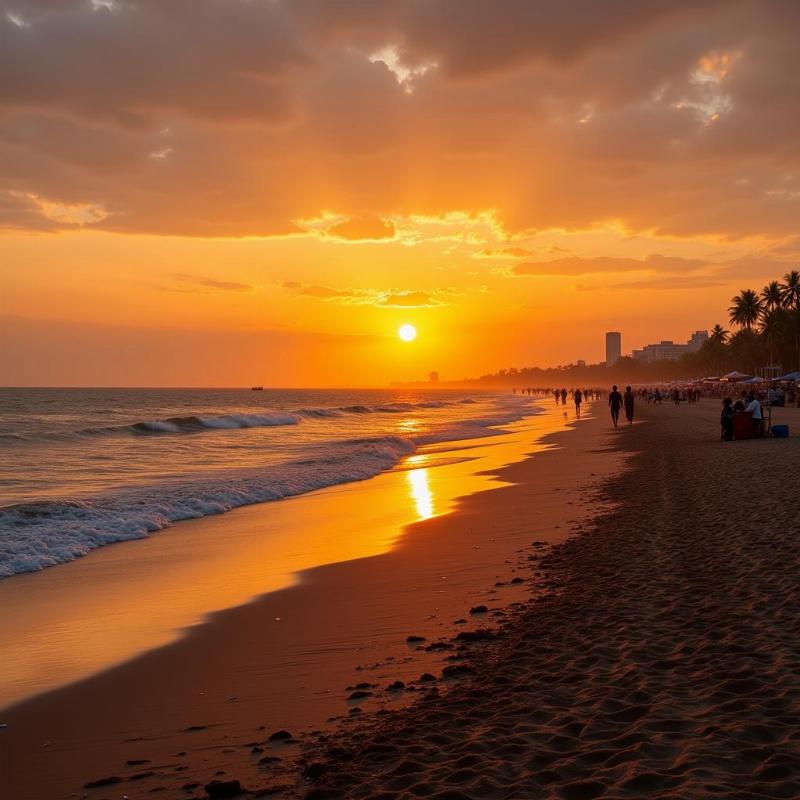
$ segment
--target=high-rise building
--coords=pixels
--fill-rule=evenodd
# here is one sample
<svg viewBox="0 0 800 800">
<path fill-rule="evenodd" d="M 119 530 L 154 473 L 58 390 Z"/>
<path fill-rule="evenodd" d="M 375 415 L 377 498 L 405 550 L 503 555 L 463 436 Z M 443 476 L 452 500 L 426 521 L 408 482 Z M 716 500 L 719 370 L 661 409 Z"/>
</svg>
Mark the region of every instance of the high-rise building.
<svg viewBox="0 0 800 800">
<path fill-rule="evenodd" d="M 699 350 L 705 342 L 710 338 L 707 330 L 699 330 L 694 332 L 693 332 L 691 337 L 687 344 L 689 352 L 695 352 Z"/>
<path fill-rule="evenodd" d="M 620 359 L 622 350 L 621 345 L 621 332 L 611 332 L 605 333 L 606 357 L 606 366 L 613 366 Z"/>
</svg>

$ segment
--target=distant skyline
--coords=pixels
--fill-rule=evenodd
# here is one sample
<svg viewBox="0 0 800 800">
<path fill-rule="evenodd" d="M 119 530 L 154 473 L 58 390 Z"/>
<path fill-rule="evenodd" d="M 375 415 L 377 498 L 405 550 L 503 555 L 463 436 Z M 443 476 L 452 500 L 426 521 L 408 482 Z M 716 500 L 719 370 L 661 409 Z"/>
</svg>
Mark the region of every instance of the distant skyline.
<svg viewBox="0 0 800 800">
<path fill-rule="evenodd" d="M 16 0 L 0 4 L 0 236 L 0 381 L 3 385 L 340 386 L 423 380 L 434 369 L 449 381 L 510 367 L 603 361 L 605 331 L 622 331 L 624 353 L 662 339 L 684 342 L 690 332 L 726 322 L 731 296 L 800 266 L 800 47 L 800 4 L 787 0 L 719 0 L 525 2 L 521 0 L 249 1 Z M 416 327 L 417 339 L 404 343 L 396 333 L 403 323 Z"/>
</svg>

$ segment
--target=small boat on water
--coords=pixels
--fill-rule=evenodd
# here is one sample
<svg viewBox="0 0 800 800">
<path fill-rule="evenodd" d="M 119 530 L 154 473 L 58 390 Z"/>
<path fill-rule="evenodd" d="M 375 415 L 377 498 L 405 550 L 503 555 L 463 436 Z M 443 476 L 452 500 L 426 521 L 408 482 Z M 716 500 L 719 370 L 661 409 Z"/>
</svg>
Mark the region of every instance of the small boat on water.
<svg viewBox="0 0 800 800">
<path fill-rule="evenodd" d="M 255 386 L 251 387 L 251 390 L 254 391 L 264 391 L 263 386 L 262 386 L 258 385 L 260 386 Z"/>
</svg>

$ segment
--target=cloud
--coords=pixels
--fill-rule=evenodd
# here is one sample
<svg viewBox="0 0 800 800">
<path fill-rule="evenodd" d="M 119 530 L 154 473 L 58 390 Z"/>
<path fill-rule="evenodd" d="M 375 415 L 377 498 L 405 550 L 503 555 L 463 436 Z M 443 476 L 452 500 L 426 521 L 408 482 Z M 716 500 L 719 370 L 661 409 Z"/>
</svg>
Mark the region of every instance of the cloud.
<svg viewBox="0 0 800 800">
<path fill-rule="evenodd" d="M 286 281 L 280 284 L 294 295 L 310 297 L 325 300 L 331 300 L 335 299 L 345 302 L 358 302 L 368 296 L 358 290 L 339 290 L 324 286 L 303 284 L 295 281 Z"/>
<path fill-rule="evenodd" d="M 397 292 L 386 295 L 379 304 L 390 307 L 427 307 L 443 305 L 441 299 L 434 294 L 421 291 L 410 291 L 406 292 Z"/>
<path fill-rule="evenodd" d="M 646 280 L 622 282 L 602 287 L 614 290 L 640 290 L 644 289 L 665 290 L 682 290 L 687 289 L 692 290 L 724 286 L 726 282 L 718 277 L 708 276 L 667 276 Z M 581 289 L 595 289 L 599 287 L 585 287 Z"/>
<path fill-rule="evenodd" d="M 534 251 L 528 249 L 523 247 L 507 247 L 495 249 L 491 248 L 486 248 L 472 255 L 476 258 L 483 259 L 515 259 L 528 257 L 534 254 Z"/>
<path fill-rule="evenodd" d="M 87 2 L 83 0 L 15 0 L 14 19 L 0 18 L 0 181 L 4 227 L 39 231 L 71 228 L 70 219 L 41 219 L 28 203 L 8 200 L 9 191 L 34 196 L 60 207 L 104 209 L 92 227 L 108 231 L 206 236 L 291 236 L 307 232 L 300 223 L 333 208 L 328 235 L 340 241 L 431 242 L 439 235 L 433 225 L 405 237 L 401 220 L 490 217 L 507 236 L 550 229 L 579 230 L 614 220 L 635 233 L 734 240 L 757 235 L 779 240 L 794 234 L 799 210 L 800 49 L 796 45 L 800 4 L 778 0 L 570 0 L 553 4 L 514 0 L 392 0 L 331 3 L 321 0 L 199 0 Z M 501 239 L 483 238 L 487 250 Z"/>
<path fill-rule="evenodd" d="M 351 218 L 333 225 L 325 230 L 325 235 L 330 237 L 347 241 L 376 241 L 395 238 L 395 226 L 391 220 L 384 220 L 376 216 L 364 216 Z"/>
<path fill-rule="evenodd" d="M 652 254 L 643 259 L 621 258 L 602 256 L 587 258 L 573 256 L 541 262 L 525 262 L 515 265 L 511 270 L 512 275 L 525 276 L 579 275 L 593 273 L 612 273 L 638 271 L 669 272 L 689 272 L 698 270 L 708 265 L 704 260 Z"/>
<path fill-rule="evenodd" d="M 280 285 L 294 295 L 335 302 L 347 305 L 369 305 L 377 307 L 397 307 L 401 308 L 445 306 L 444 297 L 453 293 L 448 290 L 439 289 L 431 291 L 407 290 L 382 290 L 347 288 L 341 289 L 311 284 L 305 284 L 295 281 L 284 281 Z"/>
<path fill-rule="evenodd" d="M 311 59 L 291 32 L 284 14 L 273 3 L 221 3 L 208 0 L 169 2 L 120 0 L 109 7 L 94 7 L 89 3 L 44 3 L 20 1 L 17 5 L 17 18 L 26 22 L 23 28 L 0 19 L 0 72 L 5 76 L 0 88 L 0 108 L 64 108 L 76 115 L 136 127 L 151 125 L 165 113 L 176 112 L 205 120 L 241 120 L 285 121 L 293 110 L 282 76 L 309 63 Z M 113 53 L 113 63 L 103 63 L 103 54 Z"/>
<path fill-rule="evenodd" d="M 173 276 L 183 284 L 187 284 L 200 289 L 214 290 L 228 292 L 249 292 L 255 289 L 253 285 L 239 282 L 220 280 L 194 275 L 180 273 Z"/>
</svg>

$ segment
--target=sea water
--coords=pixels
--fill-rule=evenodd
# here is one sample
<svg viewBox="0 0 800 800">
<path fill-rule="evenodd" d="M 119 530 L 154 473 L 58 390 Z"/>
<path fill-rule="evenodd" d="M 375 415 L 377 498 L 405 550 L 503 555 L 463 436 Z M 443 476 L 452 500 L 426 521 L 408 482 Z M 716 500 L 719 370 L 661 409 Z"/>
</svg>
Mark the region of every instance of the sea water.
<svg viewBox="0 0 800 800">
<path fill-rule="evenodd" d="M 220 513 L 248 504 L 273 501 L 341 483 L 367 479 L 393 467 L 422 444 L 477 438 L 502 433 L 502 426 L 538 412 L 534 397 L 437 389 L 312 390 L 158 389 L 8 389 L 0 389 L 0 578 L 53 566 L 78 558 L 101 546 L 147 536 L 175 522 Z"/>
</svg>

